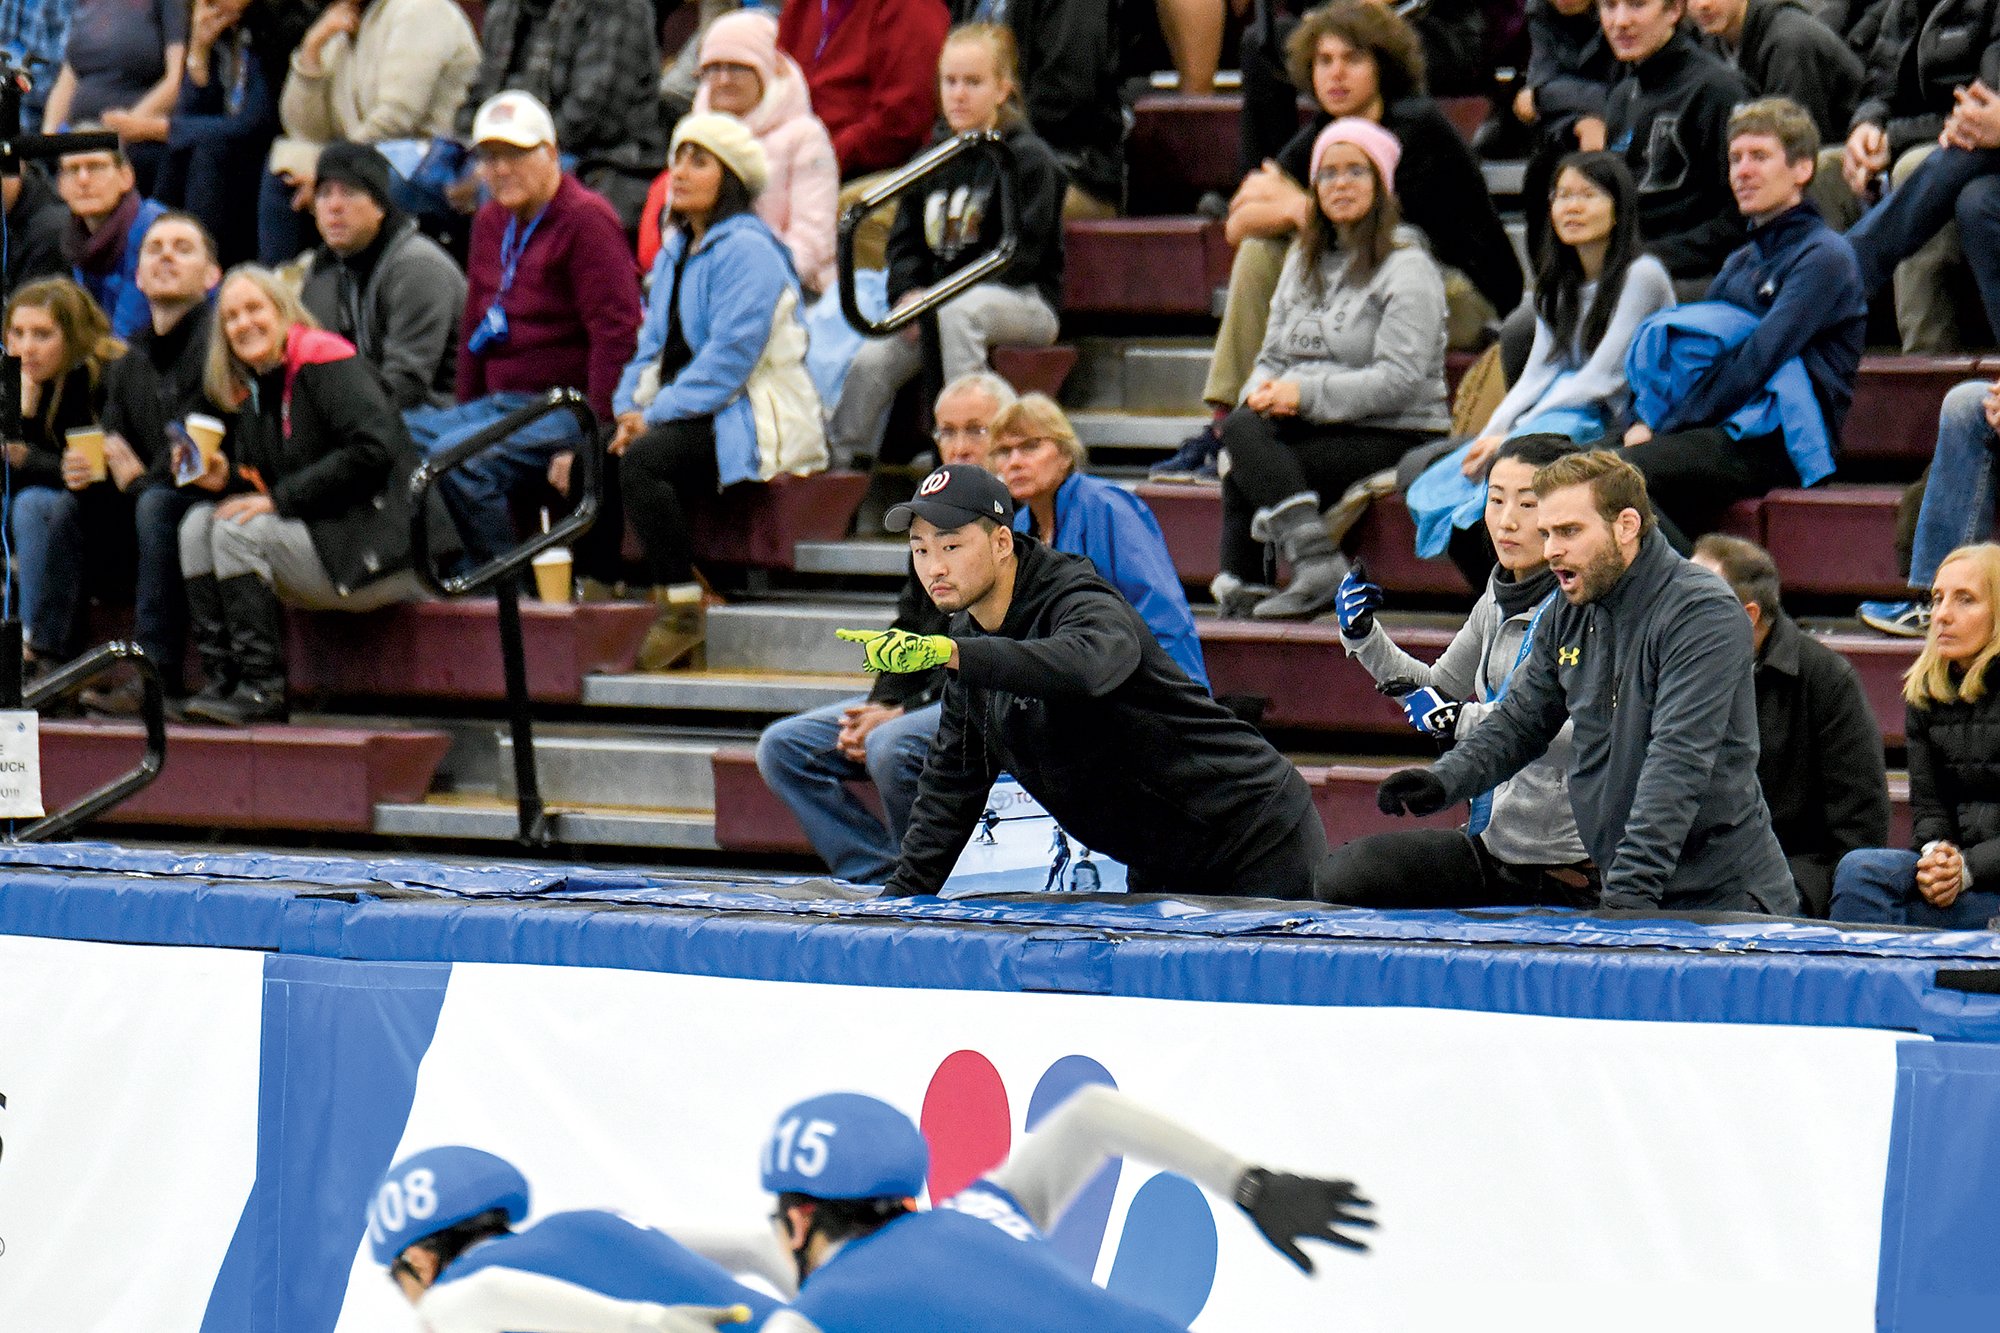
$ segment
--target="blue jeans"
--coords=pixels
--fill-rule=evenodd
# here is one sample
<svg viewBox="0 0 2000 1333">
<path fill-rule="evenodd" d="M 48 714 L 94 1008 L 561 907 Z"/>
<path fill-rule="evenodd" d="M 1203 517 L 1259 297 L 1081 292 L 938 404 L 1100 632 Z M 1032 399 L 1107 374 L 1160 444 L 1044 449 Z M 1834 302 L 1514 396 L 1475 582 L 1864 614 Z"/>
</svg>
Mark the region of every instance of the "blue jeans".
<svg viewBox="0 0 2000 1333">
<path fill-rule="evenodd" d="M 2000 333 L 2000 150 L 1938 149 L 1845 233 L 1859 261 L 1866 290 L 1872 293 L 1890 280 L 1898 264 L 1912 256 L 1951 222 L 1959 223 L 1962 253 L 1973 272 L 1989 324 Z"/>
<path fill-rule="evenodd" d="M 161 485 L 144 489 L 137 498 L 135 520 L 138 553 L 134 637 L 149 658 L 161 669 L 169 694 L 178 695 L 182 687 L 182 666 L 187 630 L 187 611 L 178 547 L 178 530 L 185 513 L 207 493 Z"/>
<path fill-rule="evenodd" d="M 21 490 L 13 499 L 10 536 L 28 646 L 43 658 L 60 659 L 68 654 L 82 588 L 82 527 L 78 497 L 67 489 L 37 486 Z"/>
<path fill-rule="evenodd" d="M 293 210 L 293 188 L 274 174 L 262 170 L 257 201 L 258 260 L 267 267 L 276 267 L 288 263 L 318 243 L 317 229 L 310 212 Z"/>
<path fill-rule="evenodd" d="M 1834 876 L 1830 915 L 1833 922 L 1904 925 L 1933 929 L 1985 929 L 1989 920 L 2000 913 L 2000 892 L 1975 890 L 1963 892 L 1948 908 L 1936 908 L 1923 899 L 1916 889 L 1917 852 L 1889 849 L 1866 849 L 1849 853 L 1840 861 Z"/>
<path fill-rule="evenodd" d="M 1928 590 L 1940 564 L 1955 548 L 1987 540 L 1993 532 L 1995 501 L 1995 451 L 2000 445 L 1984 416 L 1983 400 L 1990 382 L 1982 380 L 1959 384 L 1947 393 L 1941 408 L 1937 441 L 1915 531 L 1909 580 L 1912 589 Z"/>
<path fill-rule="evenodd" d="M 491 446 L 442 479 L 437 486 L 465 542 L 470 560 L 479 565 L 511 549 L 518 539 L 507 501 L 514 487 L 545 475 L 550 460 L 558 453 L 579 445 L 574 419 L 567 411 L 545 414 L 523 430 Z M 447 408 L 419 407 L 404 414 L 405 423 L 416 445 L 432 458 L 537 399 L 538 395 L 503 391 Z"/>
<path fill-rule="evenodd" d="M 757 764 L 766 784 L 791 808 L 819 855 L 838 878 L 861 884 L 884 884 L 895 868 L 920 777 L 942 709 L 934 703 L 877 726 L 865 740 L 866 764 L 850 761 L 835 748 L 844 709 L 866 702 L 859 697 L 780 720 L 765 729 L 757 744 Z M 864 776 L 874 780 L 888 821 L 887 827 L 845 787 L 847 781 Z"/>
</svg>

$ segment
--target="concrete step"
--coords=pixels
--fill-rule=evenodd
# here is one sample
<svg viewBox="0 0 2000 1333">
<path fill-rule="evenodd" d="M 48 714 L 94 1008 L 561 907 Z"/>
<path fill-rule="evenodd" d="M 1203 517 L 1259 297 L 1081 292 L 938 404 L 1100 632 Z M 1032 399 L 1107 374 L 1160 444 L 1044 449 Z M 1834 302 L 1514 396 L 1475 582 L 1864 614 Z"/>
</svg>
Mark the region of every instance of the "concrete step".
<svg viewBox="0 0 2000 1333">
<path fill-rule="evenodd" d="M 1066 387 L 1063 401 L 1073 411 L 1189 412 L 1199 409 L 1213 349 L 1212 340 L 1180 338 L 1097 338 L 1078 342 L 1079 362 Z"/>
<path fill-rule="evenodd" d="M 692 851 L 716 851 L 713 813 L 708 811 L 660 810 L 551 805 L 554 837 L 565 845 Z M 517 832 L 517 809 L 511 802 L 492 797 L 437 795 L 421 801 L 379 803 L 373 808 L 373 833 L 383 836 L 511 843 Z"/>
<path fill-rule="evenodd" d="M 852 672 L 860 663 L 860 647 L 835 638 L 836 628 L 878 629 L 886 627 L 894 617 L 893 607 L 882 603 L 868 604 L 774 605 L 749 603 L 712 608 L 707 618 L 707 665 L 711 670 L 734 671 L 753 670 L 837 674 Z M 907 563 L 907 551 L 898 545 L 894 551 Z"/>
<path fill-rule="evenodd" d="M 1106 454 L 1141 450 L 1165 454 L 1177 449 L 1185 439 L 1201 430 L 1212 419 L 1207 413 L 1142 413 L 1122 411 L 1088 411 L 1072 414 L 1071 420 L 1080 441 L 1092 452 Z"/>
<path fill-rule="evenodd" d="M 889 578 L 899 582 L 908 574 L 909 556 L 907 543 L 866 538 L 856 538 L 835 542 L 800 542 L 795 549 L 795 570 L 800 573 L 846 577 Z"/>
<path fill-rule="evenodd" d="M 753 715 L 770 718 L 828 705 L 869 691 L 871 681 L 865 674 L 813 674 L 737 671 L 686 671 L 592 676 L 584 681 L 583 702 L 588 706 Z"/>
<path fill-rule="evenodd" d="M 554 736 L 537 734 L 534 745 L 539 789 L 546 802 L 565 806 L 713 811 L 715 799 L 711 760 L 718 742 L 665 739 L 644 735 Z M 497 796 L 503 800 L 515 799 L 512 737 L 504 731 L 498 735 Z"/>
</svg>

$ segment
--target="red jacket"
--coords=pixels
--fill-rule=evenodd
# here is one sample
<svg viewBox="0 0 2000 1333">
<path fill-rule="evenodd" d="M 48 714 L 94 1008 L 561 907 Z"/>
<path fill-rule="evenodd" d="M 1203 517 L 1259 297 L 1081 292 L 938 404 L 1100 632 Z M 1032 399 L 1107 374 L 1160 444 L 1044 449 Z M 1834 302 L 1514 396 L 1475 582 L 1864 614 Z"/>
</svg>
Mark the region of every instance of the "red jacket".
<svg viewBox="0 0 2000 1333">
<path fill-rule="evenodd" d="M 566 174 L 522 254 L 512 288 L 504 302 L 510 333 L 505 343 L 475 355 L 467 342 L 493 301 L 500 284 L 502 242 L 511 214 L 497 203 L 486 203 L 475 217 L 469 253 L 467 302 L 461 328 L 456 387 L 461 403 L 499 392 L 540 393 L 559 386 L 583 390 L 600 418 L 610 419 L 612 396 L 624 366 L 634 353 L 642 309 L 636 265 L 618 217 L 607 201 Z"/>
<path fill-rule="evenodd" d="M 830 132 L 843 179 L 896 167 L 909 160 L 926 144 L 937 115 L 937 61 L 951 18 L 943 0 L 795 0 L 786 5 L 779 21 L 778 46 L 794 58 L 805 73 L 813 111 Z"/>
</svg>

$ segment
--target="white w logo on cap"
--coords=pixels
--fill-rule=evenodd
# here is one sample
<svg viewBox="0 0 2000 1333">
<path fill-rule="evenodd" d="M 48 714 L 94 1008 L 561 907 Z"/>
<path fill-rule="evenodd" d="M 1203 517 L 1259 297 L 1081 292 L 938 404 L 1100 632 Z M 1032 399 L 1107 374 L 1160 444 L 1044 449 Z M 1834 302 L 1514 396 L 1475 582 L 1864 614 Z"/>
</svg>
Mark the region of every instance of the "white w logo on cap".
<svg viewBox="0 0 2000 1333">
<path fill-rule="evenodd" d="M 946 468 L 934 472 L 924 479 L 918 489 L 918 496 L 929 496 L 934 494 L 945 487 L 951 479 L 951 474 Z"/>
</svg>

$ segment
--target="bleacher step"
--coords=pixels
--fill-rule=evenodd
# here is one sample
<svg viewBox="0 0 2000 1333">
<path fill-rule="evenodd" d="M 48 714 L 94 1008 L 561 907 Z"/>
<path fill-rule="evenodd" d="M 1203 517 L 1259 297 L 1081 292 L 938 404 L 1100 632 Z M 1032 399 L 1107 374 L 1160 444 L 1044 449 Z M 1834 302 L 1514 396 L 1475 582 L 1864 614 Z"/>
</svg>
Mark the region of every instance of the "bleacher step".
<svg viewBox="0 0 2000 1333">
<path fill-rule="evenodd" d="M 583 682 L 583 701 L 587 706 L 747 714 L 774 717 L 823 706 L 866 693 L 871 685 L 868 676 L 754 672 L 685 671 L 591 676 Z"/>
<path fill-rule="evenodd" d="M 591 846 L 684 851 L 717 851 L 712 812 L 556 805 L 550 810 L 553 833 L 559 843 L 571 846 Z M 452 795 L 416 801 L 381 802 L 373 808 L 373 833 L 384 836 L 490 842 L 513 842 L 518 828 L 517 808 L 510 802 L 498 799 Z"/>
<path fill-rule="evenodd" d="M 887 627 L 893 617 L 893 607 L 886 604 L 821 604 L 800 606 L 748 603 L 712 608 L 707 619 L 706 663 L 712 671 L 768 670 L 799 674 L 823 673 L 834 674 L 852 673 L 861 663 L 861 647 L 835 638 L 836 628 L 874 629 Z M 907 563 L 906 547 L 896 546 L 895 553 Z"/>
<path fill-rule="evenodd" d="M 1071 421 L 1080 441 L 1090 450 L 1111 453 L 1126 451 L 1172 452 L 1186 439 L 1204 428 L 1212 418 L 1208 414 L 1179 412 L 1173 413 L 1148 413 L 1117 411 L 1089 411 L 1072 414 Z"/>
<path fill-rule="evenodd" d="M 718 742 L 667 740 L 644 736 L 537 736 L 534 747 L 538 785 L 544 801 L 565 806 L 662 808 L 685 811 L 712 811 L 716 802 L 710 761 Z M 510 734 L 498 735 L 498 797 L 512 801 L 516 790 L 513 765 L 514 748 Z"/>
<path fill-rule="evenodd" d="M 1083 339 L 1078 344 L 1080 360 L 1065 389 L 1063 401 L 1073 411 L 1128 411 L 1184 413 L 1199 405 L 1213 353 L 1213 340 L 1205 339 L 1136 337 Z"/>
</svg>

